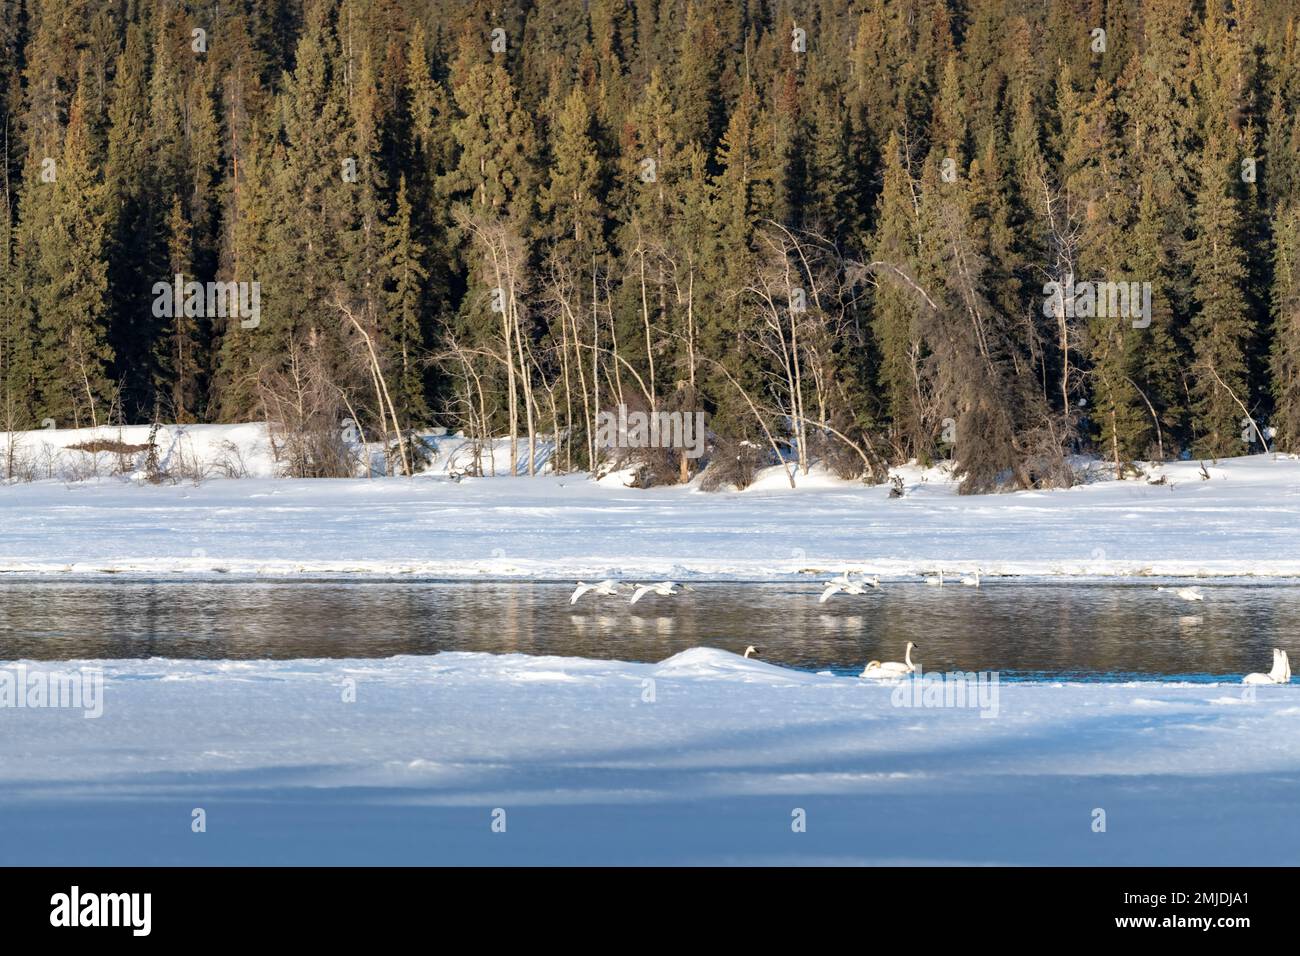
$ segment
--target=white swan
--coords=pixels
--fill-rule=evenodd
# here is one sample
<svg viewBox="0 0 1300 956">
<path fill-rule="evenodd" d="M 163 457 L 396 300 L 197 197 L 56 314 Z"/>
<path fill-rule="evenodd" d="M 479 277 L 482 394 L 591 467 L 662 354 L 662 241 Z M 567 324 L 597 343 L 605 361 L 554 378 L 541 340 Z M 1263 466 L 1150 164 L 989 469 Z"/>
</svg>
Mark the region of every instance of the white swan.
<svg viewBox="0 0 1300 956">
<path fill-rule="evenodd" d="M 861 595 L 865 593 L 865 583 L 856 581 L 849 581 L 833 580 L 827 583 L 823 592 L 819 598 L 819 603 L 824 603 L 836 593 L 843 593 L 851 595 Z"/>
<path fill-rule="evenodd" d="M 1243 684 L 1282 684 L 1289 683 L 1291 679 L 1291 674 L 1288 657 L 1285 651 L 1273 648 L 1273 668 L 1268 674 L 1258 673 L 1247 674 L 1243 679 Z"/>
<path fill-rule="evenodd" d="M 925 577 L 925 584 L 932 586 L 937 586 L 942 587 L 944 584 L 944 577 L 942 569 L 937 571 L 937 576 L 929 576 Z"/>
<path fill-rule="evenodd" d="M 911 652 L 917 645 L 909 641 L 906 646 L 905 655 L 905 663 L 870 661 L 860 676 L 864 678 L 893 678 L 905 676 L 916 671 L 916 666 L 911 659 Z"/>
<path fill-rule="evenodd" d="M 757 656 L 759 651 L 752 645 L 748 645 L 743 655 L 745 659 L 751 658 L 751 655 Z"/>
<path fill-rule="evenodd" d="M 633 585 L 634 593 L 629 603 L 634 604 L 647 594 L 652 593 L 661 596 L 672 596 L 684 591 L 694 590 L 687 585 L 680 585 L 675 582 L 666 581 L 648 585 Z"/>
<path fill-rule="evenodd" d="M 971 575 L 966 576 L 961 579 L 961 584 L 965 586 L 970 586 L 978 588 L 981 587 L 980 569 L 976 567 Z"/>
<path fill-rule="evenodd" d="M 570 605 L 574 604 L 587 593 L 609 596 L 615 595 L 623 588 L 622 584 L 613 580 L 605 580 L 595 584 L 589 584 L 579 581 L 570 599 Z"/>
<path fill-rule="evenodd" d="M 1157 587 L 1157 591 L 1164 592 L 1171 592 L 1181 599 L 1188 601 L 1204 601 L 1204 595 L 1200 589 L 1196 587 L 1189 586 L 1178 588 L 1162 587 Z"/>
<path fill-rule="evenodd" d="M 851 585 L 868 586 L 874 589 L 880 589 L 879 576 L 867 576 L 861 572 L 846 571 L 828 581 L 827 584 L 835 584 L 847 587 Z"/>
</svg>

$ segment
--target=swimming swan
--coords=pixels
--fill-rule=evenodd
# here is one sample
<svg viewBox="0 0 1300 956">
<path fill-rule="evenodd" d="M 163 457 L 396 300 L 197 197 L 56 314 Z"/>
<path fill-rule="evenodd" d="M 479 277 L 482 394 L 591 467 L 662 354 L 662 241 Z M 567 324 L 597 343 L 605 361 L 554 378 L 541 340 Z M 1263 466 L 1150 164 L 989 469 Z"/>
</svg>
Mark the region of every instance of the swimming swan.
<svg viewBox="0 0 1300 956">
<path fill-rule="evenodd" d="M 937 572 L 937 576 L 926 577 L 925 582 L 927 585 L 943 587 L 944 583 L 944 577 L 942 569 Z"/>
<path fill-rule="evenodd" d="M 978 588 L 981 587 L 980 569 L 977 566 L 972 575 L 965 576 L 961 580 L 961 584 L 965 586 L 970 586 Z"/>
<path fill-rule="evenodd" d="M 620 583 L 610 579 L 594 584 L 589 584 L 579 581 L 570 599 L 570 605 L 575 604 L 583 596 L 588 593 L 594 593 L 599 595 L 610 596 L 616 595 L 624 586 Z"/>
<path fill-rule="evenodd" d="M 759 651 L 752 645 L 748 645 L 743 655 L 746 660 L 752 656 L 750 655 L 757 656 Z"/>
<path fill-rule="evenodd" d="M 1204 601 L 1204 595 L 1200 589 L 1196 587 L 1187 586 L 1179 588 L 1158 587 L 1156 591 L 1167 592 L 1171 592 L 1181 599 L 1188 601 Z"/>
<path fill-rule="evenodd" d="M 1247 674 L 1243 679 L 1243 684 L 1282 684 L 1289 683 L 1291 679 L 1291 674 L 1288 657 L 1285 651 L 1273 648 L 1273 668 L 1268 674 L 1258 673 Z"/>
<path fill-rule="evenodd" d="M 902 677 L 915 672 L 916 666 L 911 659 L 911 652 L 917 645 L 909 641 L 906 646 L 905 655 L 905 663 L 870 661 L 860 676 L 864 678 L 891 678 Z"/>
</svg>

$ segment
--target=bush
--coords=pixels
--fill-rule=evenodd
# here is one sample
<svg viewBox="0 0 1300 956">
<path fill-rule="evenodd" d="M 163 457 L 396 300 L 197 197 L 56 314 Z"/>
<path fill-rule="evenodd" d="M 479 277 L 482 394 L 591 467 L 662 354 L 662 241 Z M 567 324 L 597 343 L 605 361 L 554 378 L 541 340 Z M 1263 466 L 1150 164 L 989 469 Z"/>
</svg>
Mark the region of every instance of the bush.
<svg viewBox="0 0 1300 956">
<path fill-rule="evenodd" d="M 753 484 L 759 469 L 771 460 L 770 451 L 751 441 L 721 438 L 715 446 L 708 465 L 701 476 L 701 488 L 706 491 L 715 491 L 729 485 L 738 490 L 743 490 Z"/>
</svg>

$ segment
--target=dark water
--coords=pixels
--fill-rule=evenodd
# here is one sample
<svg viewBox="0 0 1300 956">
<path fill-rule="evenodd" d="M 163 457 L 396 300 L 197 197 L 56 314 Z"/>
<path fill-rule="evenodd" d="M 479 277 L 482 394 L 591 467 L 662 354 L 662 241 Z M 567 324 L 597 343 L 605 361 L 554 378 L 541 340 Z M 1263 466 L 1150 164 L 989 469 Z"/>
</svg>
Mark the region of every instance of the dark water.
<svg viewBox="0 0 1300 956">
<path fill-rule="evenodd" d="M 14 579 L 0 583 L 0 660 L 151 657 L 210 658 L 380 657 L 454 650 L 656 661 L 696 645 L 740 651 L 754 643 L 765 660 L 794 667 L 856 673 L 868 659 L 900 660 L 909 639 L 921 647 L 914 657 L 927 670 L 998 670 L 1005 679 L 1234 679 L 1251 670 L 1268 670 L 1274 645 L 1300 660 L 1300 587 L 1292 585 L 1204 584 L 1205 602 L 1187 603 L 1148 584 L 1080 584 L 987 582 L 981 589 L 899 582 L 862 597 L 840 596 L 821 606 L 816 582 L 772 584 L 702 584 L 673 598 L 647 597 L 631 608 L 625 598 L 586 597 L 574 608 L 568 602 L 572 584 L 390 582 L 294 582 L 290 583 L 185 581 L 39 582 Z"/>
</svg>

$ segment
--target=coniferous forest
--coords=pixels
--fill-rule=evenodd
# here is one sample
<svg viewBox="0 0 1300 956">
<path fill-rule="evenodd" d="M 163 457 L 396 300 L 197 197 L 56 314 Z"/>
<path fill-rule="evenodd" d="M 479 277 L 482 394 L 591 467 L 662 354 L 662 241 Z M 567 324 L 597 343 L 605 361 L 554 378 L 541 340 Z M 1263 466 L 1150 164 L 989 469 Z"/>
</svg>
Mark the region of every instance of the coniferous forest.
<svg viewBox="0 0 1300 956">
<path fill-rule="evenodd" d="M 301 437 L 297 474 L 333 474 L 328 440 L 344 422 L 394 444 L 400 469 L 414 468 L 419 430 L 440 425 L 476 437 L 512 435 L 516 470 L 531 472 L 539 441 L 554 443 L 552 467 L 586 470 L 601 456 L 596 413 L 612 407 L 708 413 L 709 453 L 698 461 L 668 451 L 642 462 L 646 482 L 679 482 L 703 467 L 734 484 L 779 454 L 793 471 L 820 460 L 842 475 L 880 481 L 891 463 L 950 460 L 966 492 L 1070 483 L 1072 455 L 1095 454 L 1122 474 L 1130 461 L 1300 449 L 1300 11 L 1288 0 L 402 0 L 239 0 L 212 5 L 158 0 L 0 0 L 0 429 L 264 420 Z"/>
</svg>

